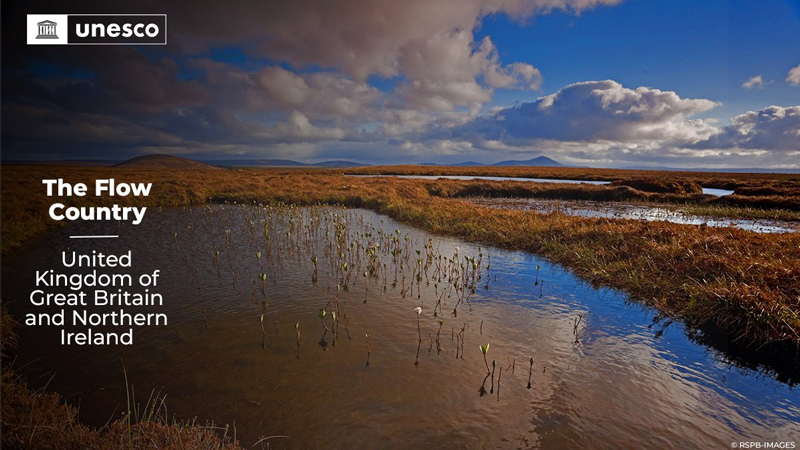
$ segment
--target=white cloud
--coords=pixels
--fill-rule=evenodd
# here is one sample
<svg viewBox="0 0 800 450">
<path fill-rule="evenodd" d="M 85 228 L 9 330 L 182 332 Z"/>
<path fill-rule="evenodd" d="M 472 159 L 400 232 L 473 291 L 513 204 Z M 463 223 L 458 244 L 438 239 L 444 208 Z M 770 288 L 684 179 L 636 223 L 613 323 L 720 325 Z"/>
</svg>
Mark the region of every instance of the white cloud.
<svg viewBox="0 0 800 450">
<path fill-rule="evenodd" d="M 444 32 L 425 40 L 413 41 L 401 49 L 398 56 L 398 66 L 403 76 L 409 80 L 398 87 L 398 94 L 410 107 L 447 111 L 462 106 L 477 108 L 491 98 L 494 88 L 537 89 L 541 84 L 541 75 L 538 69 L 526 63 L 514 63 L 505 67 L 500 63 L 496 48 L 490 38 L 486 37 L 479 43 L 474 42 L 472 30 L 458 30 Z"/>
<path fill-rule="evenodd" d="M 688 116 L 714 108 L 718 103 L 704 99 L 683 99 L 673 92 L 644 87 L 629 89 L 612 80 L 577 83 L 567 86 L 554 94 L 543 97 L 536 101 L 504 109 L 489 116 L 479 118 L 458 129 L 456 135 L 490 141 L 501 141 L 511 145 L 521 145 L 525 143 L 540 140 L 583 142 L 622 142 L 626 143 L 647 142 L 695 142 L 706 139 L 719 131 L 705 120 L 688 120 Z"/>
<path fill-rule="evenodd" d="M 439 39 L 442 34 L 464 32 L 471 33 L 483 17 L 495 14 L 505 14 L 516 20 L 523 20 L 535 14 L 546 14 L 556 9 L 577 13 L 603 5 L 615 5 L 621 0 L 442 0 L 433 2 L 429 0 L 353 0 L 344 4 L 322 0 L 301 0 L 293 2 L 273 2 L 253 1 L 250 5 L 231 9 L 229 5 L 221 3 L 207 5 L 203 8 L 185 7 L 177 20 L 181 21 L 179 29 L 190 35 L 195 45 L 205 37 L 210 44 L 221 41 L 234 42 L 249 42 L 260 53 L 273 59 L 285 61 L 296 67 L 312 65 L 329 68 L 340 69 L 356 81 L 362 81 L 374 74 L 390 77 L 405 73 L 401 61 L 404 53 L 413 47 L 424 46 Z M 449 61 L 430 61 L 441 70 Z"/>
<path fill-rule="evenodd" d="M 201 8 L 187 7 L 181 10 L 175 26 L 183 35 L 176 38 L 187 50 L 201 51 L 204 46 L 246 43 L 250 51 L 291 66 L 290 72 L 310 66 L 339 72 L 360 85 L 371 76 L 403 78 L 396 94 L 411 107 L 446 111 L 459 107 L 473 108 L 487 101 L 495 88 L 538 89 L 543 81 L 538 68 L 523 62 L 502 62 L 489 36 L 476 43 L 473 32 L 487 15 L 504 14 L 519 22 L 535 15 L 561 10 L 577 14 L 602 5 L 615 5 L 622 0 L 354 0 L 343 4 L 326 0 L 303 0 L 294 2 L 253 1 L 249 6 L 232 9 L 225 3 L 211 3 Z M 299 80 L 290 78 L 277 67 L 265 75 L 276 77 L 276 81 L 263 83 L 273 98 L 298 106 L 304 97 L 305 88 Z M 286 91 L 279 90 L 278 86 L 289 86 Z"/>
<path fill-rule="evenodd" d="M 259 86 L 263 89 L 269 99 L 277 103 L 279 107 L 301 110 L 306 114 L 331 115 L 343 117 L 364 117 L 374 113 L 375 103 L 383 96 L 377 89 L 362 82 L 356 82 L 340 74 L 331 72 L 319 72 L 304 74 L 296 74 L 278 66 L 270 66 L 261 70 L 255 77 Z"/>
<path fill-rule="evenodd" d="M 798 65 L 790 70 L 787 75 L 786 81 L 790 84 L 794 86 L 796 86 L 800 85 L 800 65 Z"/>
<path fill-rule="evenodd" d="M 269 98 L 283 105 L 292 106 L 297 106 L 302 104 L 310 97 L 310 88 L 302 77 L 296 74 L 277 66 L 273 67 L 265 67 L 257 76 L 257 80 L 259 84 L 264 90 Z"/>
<path fill-rule="evenodd" d="M 290 113 L 286 122 L 281 122 L 264 127 L 259 131 L 253 134 L 253 137 L 263 139 L 285 142 L 297 141 L 334 140 L 344 139 L 347 133 L 343 130 L 338 128 L 326 128 L 314 126 L 304 114 L 298 111 L 294 111 Z"/>
<path fill-rule="evenodd" d="M 776 152 L 787 152 L 800 150 L 800 106 L 787 107 L 771 106 L 760 110 L 747 112 L 734 117 L 731 121 L 731 125 L 724 127 L 720 133 L 705 141 L 698 143 L 697 147 L 706 148 L 748 150 L 764 150 Z"/>
<path fill-rule="evenodd" d="M 719 104 L 710 100 L 681 98 L 677 93 L 645 87 L 629 89 L 612 80 L 575 83 L 536 101 L 502 109 L 494 109 L 488 114 L 449 130 L 434 130 L 427 136 L 431 144 L 445 139 L 472 143 L 471 152 L 481 151 L 502 154 L 541 152 L 561 160 L 578 164 L 595 164 L 616 163 L 673 165 L 687 167 L 745 165 L 753 167 L 777 165 L 799 167 L 791 155 L 800 151 L 800 106 L 787 107 L 773 106 L 735 116 L 729 126 L 718 126 L 715 119 L 698 119 L 691 116 L 711 109 Z"/>
<path fill-rule="evenodd" d="M 742 88 L 747 89 L 759 88 L 763 87 L 764 83 L 762 76 L 759 74 L 750 78 L 744 82 L 741 86 Z"/>
</svg>

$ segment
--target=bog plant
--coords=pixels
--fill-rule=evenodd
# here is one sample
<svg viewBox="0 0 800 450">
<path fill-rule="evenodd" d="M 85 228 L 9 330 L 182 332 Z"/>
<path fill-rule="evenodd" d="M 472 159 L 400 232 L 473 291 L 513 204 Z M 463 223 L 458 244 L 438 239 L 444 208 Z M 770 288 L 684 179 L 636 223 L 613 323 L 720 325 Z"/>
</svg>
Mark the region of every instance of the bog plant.
<svg viewBox="0 0 800 450">
<path fill-rule="evenodd" d="M 483 356 L 484 361 L 487 369 L 487 373 L 490 372 L 487 359 L 487 352 L 488 354 L 490 344 L 488 342 L 486 345 L 480 344 L 479 348 Z"/>
</svg>

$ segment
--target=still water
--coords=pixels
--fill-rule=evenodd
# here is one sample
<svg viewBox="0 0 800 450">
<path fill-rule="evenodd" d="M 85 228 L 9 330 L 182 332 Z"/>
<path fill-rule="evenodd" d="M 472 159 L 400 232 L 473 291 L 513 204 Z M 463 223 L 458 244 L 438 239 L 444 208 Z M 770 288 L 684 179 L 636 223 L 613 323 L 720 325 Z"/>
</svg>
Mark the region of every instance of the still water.
<svg viewBox="0 0 800 450">
<path fill-rule="evenodd" d="M 582 184 L 605 185 L 611 183 L 608 181 L 596 181 L 584 180 L 562 179 L 527 178 L 523 177 L 506 177 L 484 176 L 468 176 L 438 175 L 434 176 L 422 175 L 347 175 L 345 176 L 368 177 L 387 177 L 392 176 L 400 178 L 421 179 L 436 180 L 436 179 L 473 180 L 502 181 L 521 181 L 526 182 L 549 183 Z M 712 188 L 702 188 L 703 194 L 716 196 L 718 197 L 733 194 L 734 190 L 728 190 Z"/>
<path fill-rule="evenodd" d="M 498 198 L 485 198 L 478 197 L 467 199 L 472 203 L 496 208 L 537 211 L 543 213 L 560 212 L 572 216 L 653 221 L 664 221 L 683 224 L 739 228 L 760 233 L 784 233 L 800 231 L 800 223 L 790 221 L 759 219 L 744 219 L 721 217 L 710 217 L 691 214 L 665 206 L 655 206 L 651 204 L 634 204 L 618 202 L 572 201 L 542 199 Z"/>
<path fill-rule="evenodd" d="M 60 268 L 61 250 L 123 252 L 133 249 L 133 274 L 162 269 L 159 291 L 166 299 L 162 308 L 142 307 L 138 312 L 166 312 L 169 326 L 137 329 L 133 347 L 61 347 L 58 331 L 21 326 L 18 368 L 36 387 L 47 386 L 81 407 L 81 419 L 98 427 L 127 407 L 122 360 L 139 403 L 144 403 L 153 388 L 165 394 L 170 417 L 230 424 L 246 449 L 267 435 L 270 448 L 729 448 L 734 441 L 788 441 L 800 437 L 800 393 L 769 373 L 741 368 L 726 362 L 726 356 L 690 340 L 681 325 L 658 318 L 653 310 L 629 302 L 618 291 L 591 288 L 557 265 L 527 253 L 486 247 L 421 232 L 369 211 L 334 208 L 273 208 L 233 206 L 151 209 L 142 225 L 113 227 L 96 223 L 74 223 L 47 235 L 4 261 L 4 282 L 1 295 L 17 320 L 33 309 L 27 302 L 36 269 Z M 69 240 L 68 235 L 109 234 L 119 232 L 116 240 Z M 331 320 L 332 304 L 337 304 L 338 327 Z M 486 363 L 478 345 L 489 343 Z M 318 317 L 320 308 L 327 311 L 324 324 Z M 495 374 L 486 375 L 494 361 Z"/>
</svg>

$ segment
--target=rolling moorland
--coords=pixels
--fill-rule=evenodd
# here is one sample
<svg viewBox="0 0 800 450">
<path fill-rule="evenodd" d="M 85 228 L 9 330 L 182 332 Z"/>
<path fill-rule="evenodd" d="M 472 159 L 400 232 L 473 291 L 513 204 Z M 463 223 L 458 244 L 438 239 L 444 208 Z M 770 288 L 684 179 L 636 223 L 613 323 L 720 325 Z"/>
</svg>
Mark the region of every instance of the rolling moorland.
<svg viewBox="0 0 800 450">
<path fill-rule="evenodd" d="M 91 183 L 97 177 L 111 177 L 124 182 L 153 182 L 153 190 L 150 197 L 115 201 L 138 206 L 173 206 L 211 203 L 290 204 L 302 205 L 333 204 L 370 209 L 427 231 L 541 255 L 568 268 L 593 285 L 613 287 L 702 333 L 708 344 L 743 353 L 754 366 L 779 354 L 783 370 L 796 373 L 800 346 L 800 233 L 762 234 L 731 228 L 718 228 L 632 220 L 598 219 L 520 211 L 491 209 L 462 201 L 466 197 L 519 197 L 672 203 L 710 209 L 726 215 L 795 217 L 800 208 L 800 174 L 732 174 L 689 172 L 661 172 L 575 168 L 402 166 L 341 169 L 224 169 L 205 167 L 164 168 L 157 165 L 134 165 L 104 168 L 2 165 L 2 192 L 3 254 L 19 250 L 57 224 L 46 216 L 47 206 L 57 199 L 45 197 L 41 179 L 62 177 L 71 182 Z M 3 373 L 4 393 L 17 392 L 17 402 L 4 402 L 4 418 L 9 404 L 24 408 L 51 406 L 52 414 L 44 414 L 56 428 L 74 427 L 75 417 L 49 394 L 29 393 L 13 373 Z M 349 177 L 343 175 L 479 175 L 610 181 L 609 185 L 542 184 L 505 181 L 420 180 L 392 178 Z M 63 198 L 69 206 L 89 206 L 112 202 L 106 198 Z M 735 194 L 719 198 L 702 194 L 702 187 L 733 190 Z M 130 429 L 120 424 L 115 439 Z M 223 439 L 208 448 L 232 445 Z"/>
<path fill-rule="evenodd" d="M 89 182 L 98 177 L 113 177 L 121 181 L 153 182 L 151 196 L 127 200 L 138 206 L 172 206 L 212 202 L 326 204 L 365 207 L 427 230 L 509 248 L 522 249 L 546 256 L 572 269 L 591 282 L 620 289 L 671 314 L 697 324 L 712 320 L 738 340 L 758 345 L 785 341 L 800 345 L 800 320 L 797 309 L 800 298 L 800 236 L 794 233 L 767 236 L 735 229 L 717 229 L 658 222 L 598 219 L 492 210 L 457 201 L 463 196 L 548 196 L 555 198 L 628 199 L 712 203 L 760 209 L 779 208 L 792 211 L 800 210 L 800 176 L 776 174 L 736 174 L 660 173 L 554 168 L 493 168 L 467 169 L 485 174 L 559 178 L 614 180 L 611 185 L 598 186 L 497 182 L 347 177 L 337 170 L 282 169 L 190 170 L 106 168 L 68 168 L 48 166 L 3 166 L 3 253 L 10 251 L 56 224 L 46 216 L 46 206 L 56 199 L 45 198 L 40 179 L 60 177 L 76 182 Z M 360 173 L 431 173 L 431 168 L 411 167 L 356 169 Z M 734 195 L 718 199 L 698 193 L 698 186 L 734 189 Z M 80 206 L 109 200 L 105 198 L 73 197 L 62 202 Z M 434 173 L 464 174 L 464 168 L 436 168 Z"/>
</svg>

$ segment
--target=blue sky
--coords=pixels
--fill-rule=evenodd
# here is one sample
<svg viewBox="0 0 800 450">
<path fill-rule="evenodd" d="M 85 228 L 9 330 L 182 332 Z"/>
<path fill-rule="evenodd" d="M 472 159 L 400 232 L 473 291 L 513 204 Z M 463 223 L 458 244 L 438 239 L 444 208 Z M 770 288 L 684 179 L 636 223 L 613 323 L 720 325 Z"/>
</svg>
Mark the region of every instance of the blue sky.
<svg viewBox="0 0 800 450">
<path fill-rule="evenodd" d="M 491 36 L 505 58 L 532 62 L 542 71 L 544 78 L 542 93 L 552 93 L 564 86 L 579 81 L 613 79 L 627 86 L 647 86 L 676 91 L 680 96 L 707 98 L 724 103 L 710 115 L 725 120 L 748 109 L 753 110 L 776 104 L 800 104 L 800 90 L 784 82 L 788 70 L 800 63 L 800 2 L 780 1 L 730 1 L 630 0 L 611 8 L 600 8 L 577 16 L 559 11 L 521 23 L 500 14 L 486 18 L 476 36 Z M 498 105 L 534 100 L 540 92 L 518 92 L 505 90 L 497 93 L 492 103 Z M 761 89 L 747 90 L 740 88 L 743 82 L 759 73 L 770 82 Z"/>
<path fill-rule="evenodd" d="M 570 164 L 597 166 L 754 167 L 800 168 L 800 67 L 800 33 L 800 1 L 536 0 L 354 0 L 336 3 L 319 0 L 303 0 L 287 5 L 252 0 L 232 9 L 223 4 L 152 4 L 170 17 L 170 46 L 158 47 L 28 49 L 17 44 L 9 27 L 4 28 L 3 105 L 10 114 L 3 114 L 5 159 L 124 158 L 147 153 L 169 153 L 205 159 L 248 158 L 285 158 L 307 161 L 344 158 L 373 163 L 443 162 L 526 159 L 543 154 Z"/>
</svg>

